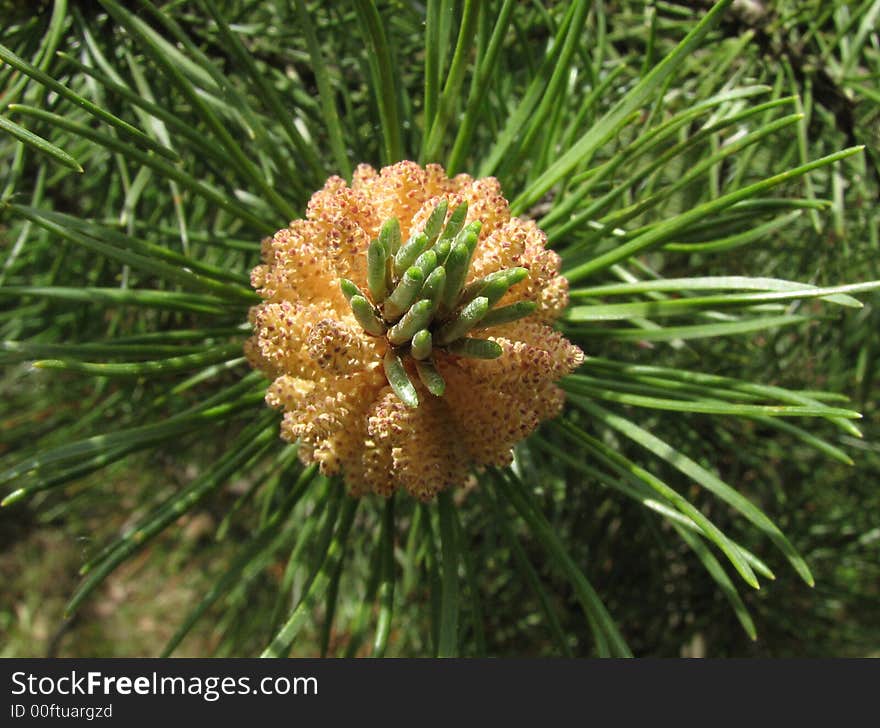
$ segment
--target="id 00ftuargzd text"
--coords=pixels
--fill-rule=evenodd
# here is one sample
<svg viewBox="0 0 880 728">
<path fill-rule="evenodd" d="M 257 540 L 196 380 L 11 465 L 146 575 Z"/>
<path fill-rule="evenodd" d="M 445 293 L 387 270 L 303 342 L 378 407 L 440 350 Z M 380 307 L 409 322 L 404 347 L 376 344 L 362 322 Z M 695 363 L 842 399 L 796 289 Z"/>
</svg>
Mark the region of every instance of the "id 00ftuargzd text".
<svg viewBox="0 0 880 728">
<path fill-rule="evenodd" d="M 101 706 L 62 706 L 57 704 L 37 703 L 31 705 L 15 704 L 10 705 L 10 718 L 52 718 L 61 719 L 68 718 L 88 721 L 97 719 L 112 718 L 112 704 Z"/>
</svg>

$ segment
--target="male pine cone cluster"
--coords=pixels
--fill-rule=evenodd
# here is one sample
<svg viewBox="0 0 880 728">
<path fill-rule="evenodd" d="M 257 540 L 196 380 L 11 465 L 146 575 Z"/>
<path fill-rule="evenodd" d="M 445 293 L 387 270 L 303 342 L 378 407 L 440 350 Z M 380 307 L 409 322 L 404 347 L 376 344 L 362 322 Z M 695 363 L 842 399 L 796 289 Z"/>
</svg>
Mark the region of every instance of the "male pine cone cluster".
<svg viewBox="0 0 880 728">
<path fill-rule="evenodd" d="M 266 402 L 283 410 L 282 438 L 299 442 L 299 454 L 304 463 L 318 462 L 324 474 L 342 473 L 352 494 L 371 492 L 388 495 L 400 487 L 425 500 L 445 488 L 464 483 L 473 467 L 509 464 L 513 446 L 561 409 L 564 396 L 554 382 L 581 364 L 583 353 L 549 326 L 568 305 L 567 282 L 559 273 L 559 256 L 545 248 L 546 238 L 532 221 L 513 218 L 496 179 L 458 175 L 450 180 L 440 166 L 401 162 L 378 171 L 359 165 L 351 185 L 334 176 L 311 198 L 306 216 L 263 241 L 263 263 L 252 271 L 252 283 L 264 301 L 250 311 L 254 334 L 245 347 L 251 363 L 272 378 Z"/>
</svg>

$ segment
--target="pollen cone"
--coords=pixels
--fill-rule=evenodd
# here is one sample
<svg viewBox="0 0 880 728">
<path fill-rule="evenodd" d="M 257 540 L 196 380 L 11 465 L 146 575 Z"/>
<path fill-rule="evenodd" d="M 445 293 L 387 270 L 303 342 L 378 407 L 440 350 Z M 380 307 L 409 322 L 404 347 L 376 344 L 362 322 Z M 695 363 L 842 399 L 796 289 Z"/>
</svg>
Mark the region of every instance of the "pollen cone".
<svg viewBox="0 0 880 728">
<path fill-rule="evenodd" d="M 567 281 L 559 274 L 560 258 L 546 247 L 546 237 L 533 221 L 512 217 L 496 178 L 475 179 L 462 174 L 449 179 L 441 167 L 404 161 L 377 171 L 365 164 L 358 167 L 351 185 L 334 176 L 311 198 L 306 216 L 262 242 L 263 263 L 252 270 L 251 282 L 264 301 L 250 311 L 254 334 L 245 346 L 249 361 L 271 380 L 266 403 L 283 411 L 282 438 L 300 442 L 299 455 L 305 463 L 318 462 L 325 475 L 342 474 L 352 494 L 373 493 L 388 495 L 401 487 L 418 498 L 429 499 L 442 489 L 463 484 L 473 468 L 510 463 L 512 447 L 562 408 L 563 394 L 554 382 L 581 364 L 583 353 L 550 327 L 568 304 Z M 411 269 L 396 278 L 392 247 L 425 244 L 419 236 L 436 210 L 447 219 L 434 247 L 413 264 L 435 266 L 421 272 L 426 281 L 411 303 L 411 291 L 400 290 L 395 300 L 410 306 L 404 313 L 373 297 L 386 288 L 389 302 L 397 282 L 415 285 L 420 279 Z M 386 254 L 387 288 L 379 283 L 382 250 Z M 465 248 L 472 253 L 464 275 L 461 263 Z M 436 305 L 419 304 L 422 296 L 437 301 Z M 447 260 L 448 270 L 430 277 Z M 462 224 L 452 216 L 467 210 Z M 443 291 L 447 282 L 459 291 Z M 408 328 L 419 329 L 414 340 Z"/>
</svg>

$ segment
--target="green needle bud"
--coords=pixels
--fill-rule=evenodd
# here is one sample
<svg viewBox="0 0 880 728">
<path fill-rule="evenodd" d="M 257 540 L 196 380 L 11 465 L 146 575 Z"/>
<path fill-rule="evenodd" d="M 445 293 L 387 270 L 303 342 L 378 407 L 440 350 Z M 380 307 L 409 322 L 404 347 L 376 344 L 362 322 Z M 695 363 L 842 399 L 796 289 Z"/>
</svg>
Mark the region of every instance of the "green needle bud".
<svg viewBox="0 0 880 728">
<path fill-rule="evenodd" d="M 458 304 L 466 303 L 480 295 L 487 296 L 491 295 L 494 299 L 493 303 L 500 299 L 508 289 L 528 276 L 528 268 L 517 267 L 494 272 L 472 282 L 465 287 L 459 298 Z"/>
<path fill-rule="evenodd" d="M 415 267 L 421 270 L 426 278 L 430 273 L 438 265 L 437 253 L 433 250 L 427 250 L 418 257 L 413 265 Z"/>
<path fill-rule="evenodd" d="M 493 341 L 484 339 L 470 338 L 464 338 L 457 341 L 447 347 L 450 353 L 463 357 L 483 359 L 494 359 L 500 357 L 503 351 L 500 345 Z"/>
<path fill-rule="evenodd" d="M 350 301 L 353 296 L 361 296 L 365 297 L 363 293 L 358 286 L 348 279 L 341 278 L 340 281 L 340 288 L 347 301 Z"/>
<path fill-rule="evenodd" d="M 479 328 L 486 328 L 511 322 L 524 318 L 532 314 L 538 306 L 534 301 L 518 301 L 518 302 L 492 310 L 480 321 Z"/>
<path fill-rule="evenodd" d="M 467 274 L 471 258 L 471 249 L 466 241 L 456 243 L 448 257 L 445 266 L 447 273 L 446 280 L 447 284 L 442 296 L 440 306 L 440 311 L 448 311 L 453 309 L 455 305 Z"/>
<path fill-rule="evenodd" d="M 480 295 L 489 299 L 490 305 L 493 305 L 501 299 L 512 286 L 526 278 L 528 274 L 527 268 L 515 268 L 509 270 L 508 275 L 498 278 L 487 283 L 480 292 Z"/>
<path fill-rule="evenodd" d="M 444 198 L 431 213 L 424 227 L 424 233 L 428 240 L 428 245 L 433 245 L 443 228 L 448 208 L 448 201 Z"/>
<path fill-rule="evenodd" d="M 394 257 L 393 266 L 394 273 L 397 277 L 401 276 L 406 269 L 412 266 L 417 257 L 425 251 L 429 246 L 429 238 L 423 233 L 419 233 L 414 236 L 398 250 Z"/>
<path fill-rule="evenodd" d="M 433 311 L 432 301 L 421 300 L 411 306 L 397 324 L 388 329 L 387 339 L 394 345 L 400 345 L 410 340 L 419 331 L 425 328 L 430 321 Z"/>
<path fill-rule="evenodd" d="M 390 348 L 386 353 L 383 361 L 386 377 L 392 389 L 399 398 L 408 406 L 412 408 L 418 407 L 419 401 L 417 393 L 414 386 L 410 380 L 400 357 Z"/>
<path fill-rule="evenodd" d="M 452 242 L 452 247 L 463 242 L 468 241 L 471 257 L 476 248 L 482 225 L 481 221 L 477 220 L 465 225 Z"/>
<path fill-rule="evenodd" d="M 464 202 L 454 209 L 446 226 L 438 241 L 452 241 L 458 234 L 464 225 L 468 210 L 468 203 Z"/>
<path fill-rule="evenodd" d="M 443 396 L 445 389 L 445 382 L 431 360 L 420 360 L 416 362 L 416 368 L 419 378 L 431 394 L 437 397 Z"/>
<path fill-rule="evenodd" d="M 400 318 L 410 307 L 420 292 L 425 279 L 425 275 L 421 268 L 414 266 L 407 270 L 394 290 L 385 301 L 383 311 L 386 319 L 393 320 Z"/>
<path fill-rule="evenodd" d="M 451 241 L 445 240 L 441 240 L 431 249 L 436 253 L 438 264 L 440 265 L 444 265 L 452 247 Z"/>
<path fill-rule="evenodd" d="M 383 243 L 375 238 L 370 244 L 367 254 L 367 278 L 368 286 L 374 302 L 378 305 L 385 299 L 388 290 L 386 273 L 387 251 Z"/>
<path fill-rule="evenodd" d="M 442 326 L 437 333 L 437 344 L 445 345 L 462 337 L 475 327 L 479 322 L 489 311 L 489 300 L 484 297 L 478 297 L 462 309 L 457 316 Z"/>
<path fill-rule="evenodd" d="M 448 278 L 446 269 L 441 266 L 434 269 L 426 279 L 420 294 L 420 298 L 429 300 L 432 305 L 432 313 L 436 310 L 444 294 L 445 288 Z"/>
<path fill-rule="evenodd" d="M 482 222 L 479 220 L 475 220 L 465 226 L 464 227 L 457 237 L 456 242 L 460 241 L 467 235 L 471 233 L 476 237 L 478 237 L 482 228 Z M 476 239 L 474 242 L 474 248 L 476 245 Z"/>
<path fill-rule="evenodd" d="M 384 335 L 386 330 L 384 323 L 378 318 L 373 307 L 367 299 L 360 295 L 354 295 L 349 302 L 353 313 L 358 322 L 367 333 L 377 336 Z"/>
<path fill-rule="evenodd" d="M 396 217 L 392 217 L 384 223 L 380 231 L 379 239 L 385 247 L 389 257 L 395 255 L 401 247 L 402 237 L 399 223 Z"/>
<path fill-rule="evenodd" d="M 432 335 L 428 330 L 424 329 L 415 334 L 412 339 L 411 346 L 411 355 L 417 360 L 422 360 L 430 356 L 432 349 Z"/>
</svg>

